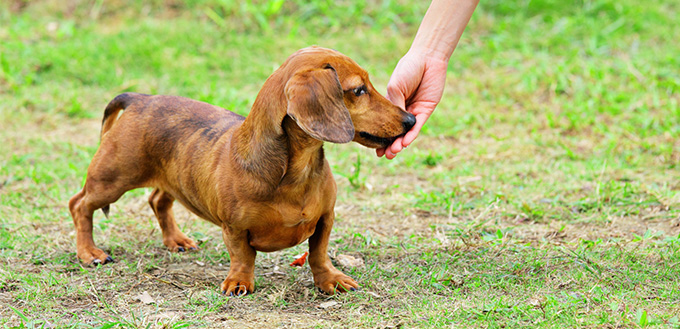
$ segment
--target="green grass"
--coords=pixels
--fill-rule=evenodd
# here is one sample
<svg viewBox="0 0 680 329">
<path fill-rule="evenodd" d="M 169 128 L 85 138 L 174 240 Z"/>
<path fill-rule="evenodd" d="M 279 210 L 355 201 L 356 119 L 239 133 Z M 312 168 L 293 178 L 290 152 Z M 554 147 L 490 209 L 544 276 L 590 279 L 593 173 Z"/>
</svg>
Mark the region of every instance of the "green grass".
<svg viewBox="0 0 680 329">
<path fill-rule="evenodd" d="M 206 101 L 246 115 L 263 81 L 295 50 L 313 44 L 338 49 L 366 68 L 378 89 L 382 91 L 398 59 L 407 49 L 428 4 L 410 0 L 364 2 L 187 0 L 181 1 L 11 1 L 0 4 L 0 320 L 2 327 L 204 327 L 227 326 L 279 327 L 680 327 L 680 70 L 680 36 L 675 23 L 680 7 L 676 1 L 482 1 L 451 60 L 444 99 L 416 142 L 393 161 L 375 158 L 374 153 L 357 145 L 325 145 L 338 185 L 337 218 L 331 241 L 331 255 L 349 254 L 364 259 L 365 267 L 342 268 L 363 286 L 360 292 L 329 297 L 315 291 L 309 267 L 290 268 L 287 264 L 306 249 L 306 244 L 280 252 L 257 255 L 256 294 L 242 298 L 226 298 L 217 292 L 230 264 L 218 229 L 180 209 L 177 215 L 182 230 L 201 243 L 196 253 L 170 254 L 164 247 L 144 190 L 131 191 L 113 206 L 110 219 L 95 214 L 95 241 L 118 261 L 99 268 L 83 268 L 76 260 L 74 229 L 65 203 L 83 184 L 87 166 L 96 149 L 103 107 L 116 95 L 126 91 L 179 95 Z M 145 290 L 156 302 L 148 305 L 135 300 Z"/>
</svg>

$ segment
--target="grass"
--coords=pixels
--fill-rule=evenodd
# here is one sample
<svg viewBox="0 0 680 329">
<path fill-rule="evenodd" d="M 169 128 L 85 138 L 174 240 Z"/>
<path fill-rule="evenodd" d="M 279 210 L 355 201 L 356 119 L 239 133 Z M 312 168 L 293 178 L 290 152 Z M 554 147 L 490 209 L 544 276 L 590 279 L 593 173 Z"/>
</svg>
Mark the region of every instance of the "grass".
<svg viewBox="0 0 680 329">
<path fill-rule="evenodd" d="M 182 1 L 12 1 L 0 3 L 0 247 L 0 324 L 5 327 L 237 327 L 680 327 L 680 168 L 680 55 L 675 19 L 680 9 L 674 1 L 482 1 L 451 61 L 445 96 L 417 142 L 392 161 L 376 158 L 371 151 L 356 145 L 326 145 L 326 153 L 338 181 L 337 219 L 331 242 L 331 256 L 346 254 L 364 259 L 364 267 L 342 267 L 363 286 L 357 293 L 328 297 L 314 290 L 309 269 L 287 266 L 307 245 L 257 256 L 256 293 L 244 298 L 224 298 L 217 289 L 229 269 L 229 259 L 217 228 L 180 209 L 177 216 L 183 231 L 201 243 L 196 253 L 172 254 L 165 250 L 144 190 L 131 191 L 112 207 L 111 219 L 95 214 L 95 241 L 118 261 L 99 268 L 83 268 L 76 260 L 73 227 L 65 202 L 83 185 L 85 170 L 97 146 L 102 110 L 114 95 L 126 91 L 180 95 L 206 101 L 245 114 L 264 80 L 291 52 L 314 43 L 347 53 L 371 73 L 373 83 L 382 91 L 395 64 L 408 47 L 427 4 L 409 0 L 371 2 L 186 0 Z M 136 298 L 146 291 L 155 302 L 146 305 Z"/>
</svg>

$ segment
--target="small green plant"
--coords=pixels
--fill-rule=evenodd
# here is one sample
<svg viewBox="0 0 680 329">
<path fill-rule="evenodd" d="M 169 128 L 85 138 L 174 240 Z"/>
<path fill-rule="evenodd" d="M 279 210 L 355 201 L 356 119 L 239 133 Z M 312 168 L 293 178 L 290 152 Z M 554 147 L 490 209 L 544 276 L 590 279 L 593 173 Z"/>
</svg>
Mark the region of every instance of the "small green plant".
<svg viewBox="0 0 680 329">
<path fill-rule="evenodd" d="M 366 178 L 361 176 L 361 155 L 357 154 L 355 163 L 353 163 L 351 172 L 348 174 L 340 171 L 338 174 L 346 178 L 350 184 L 351 187 L 356 190 L 360 189 L 364 187 Z"/>
<path fill-rule="evenodd" d="M 437 165 L 443 159 L 443 155 L 436 153 L 431 152 L 426 155 L 424 160 L 423 161 L 424 164 L 430 167 L 433 167 Z"/>
<path fill-rule="evenodd" d="M 650 324 L 650 320 L 649 322 L 647 311 L 643 309 L 638 309 L 636 312 L 636 316 L 637 324 L 642 327 L 646 327 Z"/>
</svg>

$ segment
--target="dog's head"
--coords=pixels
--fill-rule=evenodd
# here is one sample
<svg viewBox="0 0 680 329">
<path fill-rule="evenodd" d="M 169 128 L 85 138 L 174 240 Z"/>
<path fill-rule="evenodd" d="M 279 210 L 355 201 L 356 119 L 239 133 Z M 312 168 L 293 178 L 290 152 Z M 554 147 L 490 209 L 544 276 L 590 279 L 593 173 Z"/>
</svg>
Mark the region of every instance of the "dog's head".
<svg viewBox="0 0 680 329">
<path fill-rule="evenodd" d="M 377 92 L 369 80 L 367 72 L 350 58 L 336 51 L 319 47 L 310 47 L 297 51 L 281 67 L 289 73 L 284 90 L 287 102 L 287 115 L 295 121 L 300 128 L 315 139 L 337 143 L 346 143 L 352 140 L 371 148 L 386 147 L 410 130 L 416 121 L 413 115 L 396 106 Z"/>
</svg>

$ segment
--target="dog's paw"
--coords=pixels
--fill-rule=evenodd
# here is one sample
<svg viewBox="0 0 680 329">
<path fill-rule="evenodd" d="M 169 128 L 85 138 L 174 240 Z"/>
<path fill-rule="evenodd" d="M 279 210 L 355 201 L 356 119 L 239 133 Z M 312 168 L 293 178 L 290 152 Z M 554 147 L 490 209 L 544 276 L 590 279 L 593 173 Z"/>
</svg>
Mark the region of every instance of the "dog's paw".
<svg viewBox="0 0 680 329">
<path fill-rule="evenodd" d="M 163 238 L 163 242 L 172 252 L 184 252 L 188 250 L 197 250 L 198 248 L 197 244 L 191 239 L 182 234 L 183 235 L 171 236 Z"/>
<path fill-rule="evenodd" d="M 340 292 L 355 291 L 359 289 L 358 283 L 350 277 L 339 271 L 340 270 L 335 269 L 335 270 L 320 274 L 316 276 L 314 280 L 316 285 L 319 289 L 327 294 L 332 295 L 336 292 Z"/>
<path fill-rule="evenodd" d="M 106 264 L 114 262 L 113 258 L 106 253 L 100 249 L 96 248 L 91 248 L 87 250 L 78 251 L 77 255 L 81 262 L 89 266 L 97 266 Z"/>
<path fill-rule="evenodd" d="M 254 280 L 240 280 L 236 278 L 231 279 L 228 277 L 221 285 L 221 289 L 222 293 L 228 296 L 235 296 L 237 297 L 246 295 L 250 293 L 253 293 L 254 289 Z"/>
</svg>

